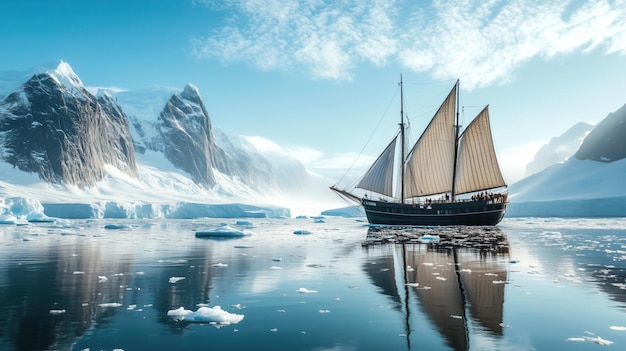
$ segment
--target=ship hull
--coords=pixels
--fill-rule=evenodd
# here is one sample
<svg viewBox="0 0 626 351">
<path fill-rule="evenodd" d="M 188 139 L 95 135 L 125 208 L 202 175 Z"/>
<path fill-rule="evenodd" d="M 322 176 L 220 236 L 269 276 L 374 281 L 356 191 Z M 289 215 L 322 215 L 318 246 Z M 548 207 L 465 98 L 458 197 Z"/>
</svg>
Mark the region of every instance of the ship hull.
<svg viewBox="0 0 626 351">
<path fill-rule="evenodd" d="M 450 203 L 414 204 L 404 204 L 379 201 L 375 201 L 364 199 L 362 203 L 364 209 L 369 223 L 373 224 L 396 225 L 413 225 L 436 226 L 463 225 L 497 225 L 503 218 L 507 208 L 508 202 L 499 202 L 492 200 L 466 201 Z"/>
</svg>

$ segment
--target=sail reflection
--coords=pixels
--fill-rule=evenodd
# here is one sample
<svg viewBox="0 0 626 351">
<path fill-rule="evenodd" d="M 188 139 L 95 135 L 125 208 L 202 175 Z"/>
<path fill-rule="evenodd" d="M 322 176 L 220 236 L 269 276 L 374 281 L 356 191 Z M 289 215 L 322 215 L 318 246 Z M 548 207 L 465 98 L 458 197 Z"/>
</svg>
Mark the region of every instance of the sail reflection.
<svg viewBox="0 0 626 351">
<path fill-rule="evenodd" d="M 470 346 L 470 334 L 482 333 L 492 337 L 501 337 L 503 333 L 502 326 L 505 284 L 507 280 L 508 246 L 502 233 L 492 228 L 473 228 L 469 231 L 461 227 L 441 229 L 427 228 L 391 228 L 371 227 L 365 245 L 368 255 L 384 266 L 365 264 L 364 270 L 378 287 L 396 303 L 395 307 L 405 313 L 408 344 L 410 349 L 411 332 L 416 330 L 410 325 L 421 311 L 453 350 L 468 350 Z M 419 243 L 422 237 L 431 239 L 430 243 Z M 431 240 L 437 231 L 438 240 Z"/>
</svg>

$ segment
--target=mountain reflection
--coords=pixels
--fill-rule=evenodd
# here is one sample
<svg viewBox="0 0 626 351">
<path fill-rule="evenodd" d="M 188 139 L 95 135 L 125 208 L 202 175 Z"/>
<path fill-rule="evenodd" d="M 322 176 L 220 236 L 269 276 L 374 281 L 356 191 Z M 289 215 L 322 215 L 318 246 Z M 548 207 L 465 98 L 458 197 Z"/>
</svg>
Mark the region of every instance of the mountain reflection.
<svg viewBox="0 0 626 351">
<path fill-rule="evenodd" d="M 116 304 L 121 302 L 131 279 L 129 262 L 132 260 L 124 254 L 116 255 L 114 259 L 103 249 L 94 244 L 78 239 L 61 247 L 55 244 L 42 248 L 34 254 L 30 253 L 26 254 L 16 263 L 5 266 L 5 276 L 1 279 L 0 290 L 0 342 L 18 350 L 69 349 L 77 336 L 84 334 L 96 320 L 113 313 L 113 309 L 101 306 L 101 304 Z M 108 283 L 102 282 L 106 275 Z"/>
<path fill-rule="evenodd" d="M 505 284 L 507 280 L 508 246 L 505 236 L 498 230 L 491 228 L 448 228 L 444 229 L 371 227 L 368 233 L 368 237 L 364 245 L 371 260 L 362 266 L 373 283 L 395 302 L 394 308 L 405 313 L 407 341 L 410 349 L 411 332 L 416 330 L 411 324 L 419 313 L 423 313 L 446 341 L 449 347 L 455 350 L 469 350 L 470 320 L 475 323 L 472 327 L 494 337 L 502 337 L 502 326 Z M 440 240 L 428 243 L 420 243 L 420 238 L 424 235 L 431 236 L 438 235 Z"/>
</svg>

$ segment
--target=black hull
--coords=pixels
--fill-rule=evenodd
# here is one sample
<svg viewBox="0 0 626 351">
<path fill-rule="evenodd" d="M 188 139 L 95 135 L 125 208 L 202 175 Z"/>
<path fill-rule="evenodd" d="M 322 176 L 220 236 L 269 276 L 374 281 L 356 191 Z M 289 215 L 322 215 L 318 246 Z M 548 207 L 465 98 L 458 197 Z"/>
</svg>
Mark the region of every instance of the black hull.
<svg viewBox="0 0 626 351">
<path fill-rule="evenodd" d="M 497 225 L 502 219 L 506 211 L 508 203 L 500 201 L 490 200 L 467 201 L 450 203 L 434 203 L 426 205 L 412 204 L 404 204 L 367 200 L 363 199 L 362 203 L 368 220 L 372 224 L 395 225 L 438 226 L 463 225 Z"/>
</svg>

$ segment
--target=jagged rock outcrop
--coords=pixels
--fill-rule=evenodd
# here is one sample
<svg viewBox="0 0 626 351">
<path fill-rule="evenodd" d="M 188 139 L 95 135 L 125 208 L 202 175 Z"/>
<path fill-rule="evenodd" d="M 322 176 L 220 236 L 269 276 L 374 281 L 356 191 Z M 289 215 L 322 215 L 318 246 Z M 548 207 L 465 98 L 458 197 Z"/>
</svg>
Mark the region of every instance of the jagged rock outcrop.
<svg viewBox="0 0 626 351">
<path fill-rule="evenodd" d="M 0 104 L 0 144 L 2 148 L 1 158 L 23 171 L 37 173 L 41 179 L 51 183 L 64 183 L 77 185 L 81 187 L 92 185 L 103 179 L 106 174 L 105 166 L 109 163 L 134 176 L 138 175 L 134 152 L 126 117 L 111 97 L 103 96 L 98 99 L 86 90 L 78 77 L 67 63 L 61 62 L 56 69 L 35 75 L 14 92 L 8 95 Z"/>
<path fill-rule="evenodd" d="M 216 184 L 214 168 L 226 168 L 225 152 L 217 147 L 214 141 L 210 119 L 197 89 L 191 85 L 187 85 L 181 93 L 174 94 L 166 104 L 158 119 L 160 135 L 162 139 L 163 151 L 167 159 L 175 166 L 185 171 L 191 175 L 194 182 L 207 186 L 212 186 Z"/>
<path fill-rule="evenodd" d="M 576 158 L 582 160 L 591 160 L 603 162 L 611 162 L 626 158 L 626 104 L 622 108 L 610 114 L 593 129 L 585 139 L 575 155 Z"/>
<path fill-rule="evenodd" d="M 218 184 L 216 172 L 223 174 L 233 181 L 242 184 L 255 191 L 265 192 L 278 189 L 271 164 L 250 146 L 242 145 L 242 140 L 233 140 L 218 129 L 213 129 L 209 115 L 206 110 L 203 100 L 195 86 L 189 84 L 180 92 L 172 92 L 156 116 L 130 114 L 130 119 L 136 136 L 135 147 L 141 154 L 146 150 L 162 152 L 173 165 L 189 174 L 196 183 L 206 187 L 212 187 Z M 155 111 L 159 100 L 151 101 L 153 96 L 162 95 L 162 91 L 151 90 L 147 92 L 129 92 L 120 94 L 120 98 L 127 103 L 124 108 L 130 111 Z"/>
</svg>

